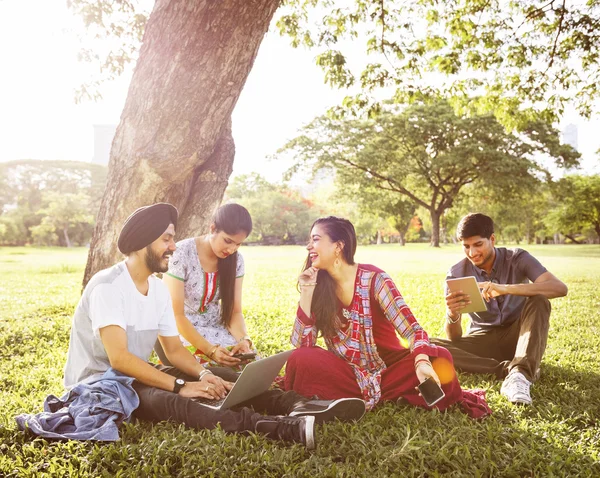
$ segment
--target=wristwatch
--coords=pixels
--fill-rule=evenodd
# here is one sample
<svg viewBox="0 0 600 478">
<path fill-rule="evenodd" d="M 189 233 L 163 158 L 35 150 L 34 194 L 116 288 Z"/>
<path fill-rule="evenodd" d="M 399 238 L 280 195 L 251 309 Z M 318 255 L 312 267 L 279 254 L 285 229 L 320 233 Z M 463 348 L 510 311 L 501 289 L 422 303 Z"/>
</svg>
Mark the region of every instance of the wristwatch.
<svg viewBox="0 0 600 478">
<path fill-rule="evenodd" d="M 179 378 L 178 377 L 175 381 L 173 391 L 173 393 L 178 394 L 182 387 L 183 388 L 186 384 L 186 383 L 183 379 Z"/>
</svg>

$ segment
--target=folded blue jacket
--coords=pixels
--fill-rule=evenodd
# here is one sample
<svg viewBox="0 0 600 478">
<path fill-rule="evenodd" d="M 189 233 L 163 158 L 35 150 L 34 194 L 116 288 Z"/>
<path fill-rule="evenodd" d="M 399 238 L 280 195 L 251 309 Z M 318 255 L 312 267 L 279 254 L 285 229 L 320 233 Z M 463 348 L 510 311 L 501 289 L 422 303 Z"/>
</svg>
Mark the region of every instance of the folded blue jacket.
<svg viewBox="0 0 600 478">
<path fill-rule="evenodd" d="M 19 429 L 23 430 L 27 429 L 34 434 L 44 438 L 59 439 L 115 441 L 119 439 L 118 427 L 121 423 L 130 419 L 132 413 L 139 405 L 139 398 L 132 386 L 134 379 L 126 376 L 111 368 L 96 381 L 78 384 L 61 398 L 49 394 L 44 403 L 44 412 L 36 414 L 21 414 L 15 418 Z"/>
</svg>

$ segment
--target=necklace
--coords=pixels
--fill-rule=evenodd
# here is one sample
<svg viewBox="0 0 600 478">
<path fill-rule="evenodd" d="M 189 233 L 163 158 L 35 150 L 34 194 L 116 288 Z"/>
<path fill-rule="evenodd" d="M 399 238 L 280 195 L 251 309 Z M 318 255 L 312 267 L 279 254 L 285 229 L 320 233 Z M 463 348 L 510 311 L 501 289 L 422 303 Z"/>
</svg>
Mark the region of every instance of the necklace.
<svg viewBox="0 0 600 478">
<path fill-rule="evenodd" d="M 349 320 L 351 317 L 351 311 L 346 309 L 347 308 L 342 308 L 342 315 L 343 315 L 345 319 Z"/>
</svg>

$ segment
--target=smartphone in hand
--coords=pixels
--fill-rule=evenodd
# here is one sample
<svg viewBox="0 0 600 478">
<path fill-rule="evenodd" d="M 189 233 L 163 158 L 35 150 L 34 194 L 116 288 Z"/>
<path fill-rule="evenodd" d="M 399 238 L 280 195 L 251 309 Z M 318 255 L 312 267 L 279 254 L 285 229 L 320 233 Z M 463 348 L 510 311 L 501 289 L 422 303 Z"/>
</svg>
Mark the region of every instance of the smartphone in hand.
<svg viewBox="0 0 600 478">
<path fill-rule="evenodd" d="M 418 385 L 418 389 L 425 401 L 428 406 L 433 406 L 445 397 L 445 393 L 444 392 L 434 379 L 430 377 L 423 382 Z"/>
<path fill-rule="evenodd" d="M 249 353 L 242 353 L 234 354 L 233 357 L 239 359 L 243 361 L 248 360 L 252 360 L 256 357 L 256 353 L 255 352 L 251 352 Z"/>
</svg>

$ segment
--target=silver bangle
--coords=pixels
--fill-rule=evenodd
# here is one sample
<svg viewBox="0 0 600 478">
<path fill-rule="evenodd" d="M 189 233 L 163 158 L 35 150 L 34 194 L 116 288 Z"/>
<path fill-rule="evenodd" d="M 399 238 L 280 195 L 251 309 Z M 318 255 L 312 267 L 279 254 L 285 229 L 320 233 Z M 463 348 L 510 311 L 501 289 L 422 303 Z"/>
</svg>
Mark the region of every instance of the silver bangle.
<svg viewBox="0 0 600 478">
<path fill-rule="evenodd" d="M 208 369 L 205 369 L 201 371 L 199 375 L 199 381 L 202 380 L 203 377 L 208 374 L 213 374 L 213 372 Z"/>
<path fill-rule="evenodd" d="M 446 314 L 446 320 L 448 324 L 454 324 L 460 321 L 461 317 L 461 314 L 459 314 L 458 318 L 454 319 L 447 313 Z"/>
</svg>

